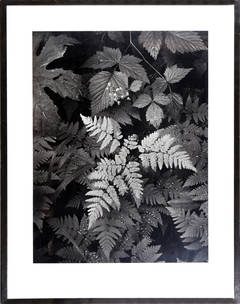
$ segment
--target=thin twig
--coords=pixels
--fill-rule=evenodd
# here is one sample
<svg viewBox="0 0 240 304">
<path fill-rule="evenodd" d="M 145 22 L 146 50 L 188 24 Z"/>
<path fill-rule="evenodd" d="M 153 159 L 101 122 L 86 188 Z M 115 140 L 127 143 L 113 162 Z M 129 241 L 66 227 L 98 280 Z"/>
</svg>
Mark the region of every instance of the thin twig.
<svg viewBox="0 0 240 304">
<path fill-rule="evenodd" d="M 135 45 L 132 40 L 131 30 L 130 32 L 130 43 L 142 58 L 145 62 L 147 64 L 163 79 L 165 80 L 164 76 L 153 66 L 151 64 L 144 56 L 140 51 Z"/>
</svg>

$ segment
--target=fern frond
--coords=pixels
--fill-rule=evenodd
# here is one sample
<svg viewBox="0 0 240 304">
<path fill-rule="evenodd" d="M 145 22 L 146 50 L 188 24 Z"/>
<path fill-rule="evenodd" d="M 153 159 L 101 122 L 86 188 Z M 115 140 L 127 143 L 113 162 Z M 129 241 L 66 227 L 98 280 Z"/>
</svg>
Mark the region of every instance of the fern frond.
<svg viewBox="0 0 240 304">
<path fill-rule="evenodd" d="M 120 221 L 126 228 L 132 227 L 134 226 L 136 222 L 141 222 L 141 217 L 139 213 L 137 208 L 131 203 L 125 200 L 121 200 L 121 207 L 119 211 L 117 211 L 113 210 L 111 213 L 111 218 L 114 220 Z"/>
<path fill-rule="evenodd" d="M 38 169 L 43 165 L 47 163 L 52 156 L 53 158 L 54 152 L 52 151 L 34 151 L 33 156 L 34 169 Z"/>
<path fill-rule="evenodd" d="M 106 158 L 102 158 L 98 164 L 96 170 L 94 170 L 91 174 L 90 172 L 89 179 L 92 180 L 110 180 L 110 181 L 114 179 L 116 175 L 120 173 L 122 169 L 122 167 L 121 165 L 117 165 L 115 161 Z"/>
<path fill-rule="evenodd" d="M 99 242 L 100 246 L 102 249 L 107 259 L 109 260 L 110 256 L 110 254 L 112 250 L 116 244 L 117 240 L 122 236 L 120 229 L 124 227 L 122 223 L 120 221 L 108 219 L 107 217 L 99 219 L 98 220 L 94 225 L 93 229 L 93 233 L 97 234 L 96 238 Z"/>
<path fill-rule="evenodd" d="M 177 208 L 167 207 L 172 217 L 177 230 L 180 233 L 184 243 L 191 243 L 186 245 L 185 244 L 185 248 L 191 250 L 195 250 L 201 248 L 201 246 L 207 246 L 208 225 L 208 221 L 202 212 L 199 217 L 195 212 L 191 213 L 189 209 L 186 213 L 184 209 Z M 198 241 L 200 242 L 198 245 Z"/>
<path fill-rule="evenodd" d="M 204 184 L 194 189 L 190 192 L 190 195 L 194 196 L 193 200 L 206 201 L 208 198 L 208 185 Z"/>
<path fill-rule="evenodd" d="M 193 119 L 193 121 L 197 124 L 200 122 L 205 122 L 208 118 L 208 107 L 207 103 L 203 103 L 199 105 L 199 99 L 198 97 L 194 97 L 193 100 L 190 95 L 189 95 L 187 99 L 185 107 L 187 114 L 186 113 L 188 121 L 189 120 Z"/>
<path fill-rule="evenodd" d="M 56 140 L 54 137 L 41 137 L 38 136 L 34 137 L 34 150 L 40 152 L 48 151 L 52 151 L 53 149 L 52 145 L 55 144 Z"/>
<path fill-rule="evenodd" d="M 157 167 L 161 170 L 164 164 L 168 168 L 188 169 L 196 172 L 196 168 L 193 165 L 187 152 L 183 150 L 181 145 L 175 144 L 176 140 L 175 138 L 170 136 L 169 134 L 159 137 L 159 131 L 156 131 L 143 139 L 139 148 L 140 154 L 140 158 L 144 167 L 151 167 L 155 172 Z"/>
<path fill-rule="evenodd" d="M 58 218 L 52 218 L 48 220 L 48 223 L 53 230 L 57 234 L 65 238 L 65 233 L 66 235 L 68 231 L 71 235 L 72 231 L 74 232 L 77 232 L 79 228 L 80 225 L 78 219 L 76 215 L 72 215 L 74 216 L 72 217 L 69 215 L 64 217 Z"/>
<path fill-rule="evenodd" d="M 83 250 L 80 255 L 79 252 L 75 247 L 67 246 L 68 247 L 63 247 L 59 249 L 56 253 L 57 256 L 61 257 L 64 261 L 64 262 L 71 263 L 78 263 L 83 261 L 82 257 L 84 254 Z"/>
<path fill-rule="evenodd" d="M 151 242 L 151 240 L 147 238 L 143 238 L 132 250 L 133 257 L 132 258 L 132 262 L 155 262 L 161 257 L 162 253 L 159 253 L 159 251 L 161 247 L 160 245 L 154 246 L 150 246 Z"/>
<path fill-rule="evenodd" d="M 156 228 L 160 225 L 160 226 L 163 225 L 162 214 L 167 213 L 167 209 L 165 208 L 161 207 L 163 208 L 148 206 L 142 206 L 141 210 L 140 208 L 140 212 L 142 219 L 142 220 L 144 223 Z M 165 211 L 163 210 L 165 209 Z"/>
<path fill-rule="evenodd" d="M 184 193 L 183 187 L 183 183 L 181 179 L 176 175 L 172 175 L 172 173 L 168 171 L 161 175 L 160 180 L 159 178 L 158 183 L 160 187 L 162 190 L 163 195 L 166 201 L 167 201 L 170 199 L 176 199 L 182 196 L 183 191 Z"/>
<path fill-rule="evenodd" d="M 126 181 L 131 192 L 135 200 L 137 206 L 139 206 L 141 202 L 143 192 L 143 188 L 142 184 L 143 182 L 142 180 L 142 176 L 140 172 L 140 167 L 138 162 L 135 162 L 131 161 L 129 162 L 128 162 L 123 172 L 122 171 L 122 175 Z"/>
<path fill-rule="evenodd" d="M 166 201 L 163 195 L 162 194 L 162 190 L 160 186 L 159 185 L 155 186 L 154 184 L 147 184 L 144 188 L 144 199 L 146 203 L 146 204 L 151 205 L 165 205 L 166 203 Z"/>
<path fill-rule="evenodd" d="M 113 153 L 117 148 L 120 144 L 119 140 L 123 137 L 122 136 L 120 128 L 117 122 L 114 120 L 108 117 L 101 117 L 97 118 L 95 115 L 93 119 L 90 117 L 86 117 L 82 115 L 81 116 L 82 120 L 85 125 L 87 130 L 90 134 L 90 136 L 93 136 L 98 135 L 98 139 L 97 142 L 101 142 L 100 150 L 104 149 L 105 147 L 110 146 L 110 153 Z"/>
<path fill-rule="evenodd" d="M 103 216 L 103 208 L 109 212 L 111 211 L 110 207 L 116 210 L 120 210 L 120 202 L 117 191 L 113 186 L 109 184 L 108 180 L 109 176 L 108 173 L 110 174 L 110 178 L 114 179 L 116 175 L 116 171 L 115 167 L 107 166 L 108 163 L 112 164 L 111 160 L 104 159 L 98 166 L 98 171 L 95 171 L 90 174 L 89 177 L 90 180 L 96 180 L 92 185 L 92 189 L 86 193 L 86 196 L 92 196 L 85 201 L 88 203 L 87 209 L 88 207 L 89 223 L 89 230 L 93 225 L 97 219 Z M 113 171 L 113 170 L 115 170 L 115 175 Z"/>
<path fill-rule="evenodd" d="M 43 184 L 47 182 L 49 176 L 49 172 L 42 170 L 34 170 L 33 177 L 34 175 L 34 184 L 36 185 Z"/>
<path fill-rule="evenodd" d="M 83 202 L 83 195 L 80 193 L 78 193 L 72 197 L 68 202 L 66 206 L 68 208 L 70 208 L 79 209 Z"/>
<path fill-rule="evenodd" d="M 201 184 L 206 184 L 208 180 L 208 178 L 207 169 L 202 169 L 204 170 L 199 170 L 188 178 L 184 184 L 184 187 L 190 187 L 197 186 Z"/>
<path fill-rule="evenodd" d="M 87 136 L 84 141 L 83 144 L 85 151 L 87 151 L 91 156 L 94 160 L 95 158 L 100 159 L 106 157 L 108 157 L 110 154 L 110 146 L 105 147 L 105 148 L 100 150 L 101 143 L 99 142 L 97 142 L 97 136 L 95 136 L 91 137 Z"/>
<path fill-rule="evenodd" d="M 86 259 L 85 258 L 82 250 L 80 244 L 83 242 L 84 238 L 84 234 L 81 233 L 80 228 L 80 224 L 78 219 L 76 215 L 71 216 L 67 214 L 67 216 L 59 218 L 50 218 L 48 221 L 49 226 L 52 228 L 58 238 L 61 238 L 69 244 L 71 244 L 74 248 L 79 254 L 84 261 Z"/>
<path fill-rule="evenodd" d="M 90 186 L 92 190 L 87 192 L 86 196 L 93 196 L 85 201 L 91 204 L 87 206 L 89 214 L 89 227 L 91 227 L 98 218 L 103 216 L 103 208 L 109 212 L 111 211 L 110 207 L 118 211 L 120 207 L 120 201 L 119 196 L 123 196 L 130 191 L 135 201 L 137 206 L 139 206 L 141 201 L 143 192 L 142 181 L 142 176 L 140 172 L 140 167 L 138 162 L 131 161 L 127 162 L 127 157 L 131 151 L 124 145 L 120 150 L 118 155 L 115 155 L 115 160 L 105 158 L 101 159 L 94 171 L 89 174 L 88 179 L 93 182 Z M 135 150 L 137 145 L 135 141 L 137 138 L 131 138 L 132 142 L 129 139 L 125 144 Z"/>
</svg>

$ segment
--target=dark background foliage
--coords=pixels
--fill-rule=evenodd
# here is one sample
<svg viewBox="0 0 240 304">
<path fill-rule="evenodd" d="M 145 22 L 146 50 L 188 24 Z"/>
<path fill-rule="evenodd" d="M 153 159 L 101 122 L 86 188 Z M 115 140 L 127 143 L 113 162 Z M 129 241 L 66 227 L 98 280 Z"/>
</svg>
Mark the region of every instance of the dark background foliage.
<svg viewBox="0 0 240 304">
<path fill-rule="evenodd" d="M 121 32 L 121 37 L 117 39 L 112 39 L 108 32 L 51 32 L 47 33 L 34 33 L 36 37 L 40 35 L 39 43 L 36 50 L 36 56 L 40 55 L 49 37 L 58 37 L 63 34 L 67 37 L 71 38 L 74 42 L 69 43 L 63 55 L 53 60 L 46 65 L 48 71 L 59 69 L 66 71 L 72 71 L 75 75 L 79 75 L 80 93 L 77 97 L 61 94 L 51 86 L 46 85 L 43 89 L 49 99 L 56 107 L 57 114 L 60 118 L 58 122 L 68 124 L 78 122 L 78 130 L 84 127 L 80 114 L 91 117 L 91 99 L 88 93 L 89 80 L 96 74 L 96 70 L 82 66 L 86 61 L 98 51 L 102 51 L 104 47 L 120 49 L 123 55 L 129 54 L 142 59 L 136 49 L 129 44 L 130 32 Z M 188 97 L 199 96 L 199 105 L 208 103 L 208 54 L 206 50 L 181 53 L 173 53 L 166 47 L 161 48 L 156 60 L 151 57 L 146 49 L 139 43 L 138 38 L 141 32 L 132 32 L 132 40 L 146 60 L 163 75 L 166 68 L 177 64 L 178 67 L 194 69 L 186 77 L 179 82 L 172 85 L 172 90 L 182 97 L 183 105 L 177 106 L 177 117 L 169 121 L 168 114 L 159 128 L 166 128 L 178 122 L 183 126 L 188 114 L 185 107 Z M 42 222 L 40 230 L 38 225 L 34 224 L 34 262 L 39 263 L 71 262 L 71 259 L 66 259 L 56 253 L 62 248 L 69 244 L 62 239 L 57 237 L 49 223 L 49 219 L 65 217 L 66 215 L 77 216 L 79 222 L 87 214 L 83 204 L 79 204 L 78 209 L 66 207 L 71 199 L 78 193 L 82 194 L 86 193 L 86 185 L 78 183 L 73 180 L 59 193 L 49 193 L 52 203 L 46 208 L 42 208 L 42 213 L 40 217 Z M 187 262 L 198 261 L 207 261 L 207 249 L 188 250 L 182 241 L 181 235 L 175 226 L 172 217 L 166 214 L 162 214 L 163 224 L 153 228 L 151 235 L 152 245 L 161 245 L 161 257 L 157 260 L 170 262 L 183 261 Z M 146 121 L 144 111 L 140 111 L 141 120 L 132 118 L 133 124 L 120 125 L 124 138 L 136 132 L 140 140 L 157 129 Z M 61 143 L 58 128 L 53 120 L 49 119 L 47 127 L 40 130 L 38 124 L 34 131 L 34 138 L 59 138 L 54 142 L 47 142 L 56 149 Z M 155 71 L 143 59 L 142 63 L 152 85 L 157 76 Z M 187 170 L 176 170 L 176 176 L 184 183 L 194 173 Z M 191 122 L 202 129 L 202 133 L 207 127 L 207 119 L 195 121 L 191 117 Z M 59 183 L 59 175 L 55 180 L 48 181 L 46 185 L 57 191 Z M 88 246 L 89 252 L 98 252 L 99 243 L 93 240 Z M 49 158 L 47 162 L 41 162 L 40 171 L 48 171 L 51 166 Z M 208 42 L 207 37 L 207 32 L 198 32 L 206 47 Z M 200 151 L 204 142 L 207 142 L 206 134 L 199 136 Z M 145 175 L 151 182 L 156 176 L 150 171 Z M 120 259 L 121 262 L 131 262 L 131 256 L 127 256 Z M 37 191 L 34 196 L 34 203 L 36 207 L 39 196 Z M 167 175 L 169 170 L 165 167 L 160 173 Z M 170 108 L 168 112 L 172 115 L 176 111 Z M 200 214 L 199 209 L 195 209 L 196 214 Z M 104 70 L 112 71 L 112 67 Z M 132 99 L 135 93 L 130 93 Z M 39 120 L 44 119 L 41 114 Z M 196 185 L 188 191 L 195 189 Z M 193 165 L 198 165 L 196 160 Z M 191 151 L 187 150 L 191 157 Z M 82 262 L 87 262 L 83 258 Z"/>
</svg>

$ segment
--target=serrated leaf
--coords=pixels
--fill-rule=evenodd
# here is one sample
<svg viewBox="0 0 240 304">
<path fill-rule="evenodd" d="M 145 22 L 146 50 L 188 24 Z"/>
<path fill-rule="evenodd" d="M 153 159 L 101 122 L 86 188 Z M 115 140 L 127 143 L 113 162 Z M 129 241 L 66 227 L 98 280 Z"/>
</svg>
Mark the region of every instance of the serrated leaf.
<svg viewBox="0 0 240 304">
<path fill-rule="evenodd" d="M 130 91 L 134 92 L 138 92 L 140 90 L 143 83 L 142 81 L 138 80 L 134 80 L 131 85 L 130 87 Z"/>
<path fill-rule="evenodd" d="M 76 74 L 69 70 L 65 70 L 59 69 L 60 76 L 56 79 L 54 83 L 50 84 L 49 86 L 54 92 L 60 94 L 63 98 L 68 97 L 74 100 L 78 100 L 79 99 L 79 95 L 83 95 L 81 88 L 81 80 L 82 80 L 81 76 Z"/>
<path fill-rule="evenodd" d="M 188 69 L 182 68 L 178 68 L 177 65 L 174 65 L 170 67 L 167 67 L 164 73 L 165 79 L 166 77 L 167 82 L 172 83 L 172 84 L 177 83 L 183 79 L 192 69 L 193 68 L 186 68 Z"/>
<path fill-rule="evenodd" d="M 92 100 L 91 104 L 92 114 L 94 115 L 114 104 L 116 102 L 118 102 L 119 98 L 128 96 L 128 89 L 127 91 L 128 83 L 128 78 L 124 73 L 118 72 L 111 73 L 106 71 L 103 71 L 98 73 L 91 78 L 89 87 L 90 95 Z M 120 93 L 122 95 L 119 95 L 119 91 Z"/>
<path fill-rule="evenodd" d="M 156 60 L 157 58 L 162 45 L 163 40 L 163 36 L 162 32 L 158 31 L 143 31 L 139 36 L 139 43 L 143 45 L 143 46 L 154 59 Z"/>
<path fill-rule="evenodd" d="M 198 33 L 191 31 L 172 31 L 166 33 L 165 43 L 169 50 L 174 53 L 178 52 L 182 54 L 188 52 L 193 52 L 203 50 L 207 50 L 207 48 L 198 34 Z"/>
<path fill-rule="evenodd" d="M 132 55 L 127 55 L 123 56 L 119 63 L 119 65 L 120 71 L 124 73 L 128 76 L 133 78 L 137 80 L 140 80 L 144 82 L 149 83 L 149 79 L 148 79 L 146 71 L 140 63 L 142 60 Z"/>
<path fill-rule="evenodd" d="M 168 95 L 170 99 L 171 100 L 176 102 L 181 105 L 183 104 L 183 99 L 181 95 L 176 93 L 169 93 L 169 95 Z"/>
<path fill-rule="evenodd" d="M 140 120 L 140 116 L 137 108 L 133 107 L 131 103 L 129 102 L 125 102 L 119 105 L 115 105 L 103 112 L 99 113 L 99 115 L 104 116 L 106 116 L 112 118 L 116 121 L 123 125 L 132 125 L 132 118 L 134 118 L 138 120 Z"/>
<path fill-rule="evenodd" d="M 160 125 L 164 117 L 164 114 L 162 110 L 157 104 L 153 103 L 151 103 L 146 112 L 146 120 L 152 125 L 156 128 L 158 128 Z"/>
<path fill-rule="evenodd" d="M 45 90 L 46 86 L 63 97 L 69 97 L 76 100 L 80 92 L 81 86 L 81 80 L 80 76 L 69 71 L 61 69 L 47 69 L 48 64 L 57 59 L 62 57 L 65 53 L 68 45 L 72 45 L 79 42 L 74 39 L 65 35 L 54 36 L 46 37 L 38 33 L 34 33 L 33 38 L 33 123 L 34 133 L 37 133 L 41 135 L 55 135 L 58 126 L 60 122 L 60 118 L 57 112 L 57 108 L 46 93 Z M 39 45 L 43 40 L 45 43 L 39 54 L 37 52 Z"/>
<path fill-rule="evenodd" d="M 158 77 L 157 79 L 156 77 L 156 79 L 152 85 L 153 96 L 155 96 L 159 94 L 164 92 L 166 90 L 167 86 L 167 81 L 163 78 Z"/>
<path fill-rule="evenodd" d="M 143 108 L 150 104 L 152 101 L 151 97 L 147 94 L 141 94 L 133 104 L 133 106 L 139 108 Z"/>
<path fill-rule="evenodd" d="M 168 95 L 166 95 L 162 93 L 161 93 L 157 95 L 156 95 L 153 100 L 154 100 L 154 102 L 160 105 L 168 105 L 171 101 L 171 100 Z"/>
<path fill-rule="evenodd" d="M 82 66 L 82 67 L 87 68 L 99 69 L 103 69 L 112 67 L 118 63 L 121 59 L 122 55 L 120 50 L 107 47 L 105 47 L 104 46 L 103 51 L 99 51 L 94 55 L 87 60 Z"/>
</svg>

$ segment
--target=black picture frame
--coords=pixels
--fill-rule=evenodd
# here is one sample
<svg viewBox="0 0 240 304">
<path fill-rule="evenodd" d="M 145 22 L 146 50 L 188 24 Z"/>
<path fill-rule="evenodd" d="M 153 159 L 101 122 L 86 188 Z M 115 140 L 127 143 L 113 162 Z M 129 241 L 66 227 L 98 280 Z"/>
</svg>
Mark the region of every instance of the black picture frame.
<svg viewBox="0 0 240 304">
<path fill-rule="evenodd" d="M 141 303 L 206 303 L 240 303 L 240 228 L 239 205 L 239 173 L 240 169 L 239 165 L 239 121 L 239 108 L 240 72 L 239 68 L 240 60 L 240 50 L 239 46 L 240 42 L 240 0 L 158 0 L 63 0 L 0 0 L 0 28 L 1 36 L 0 40 L 1 72 L 0 80 L 1 92 L 1 108 L 0 112 L 1 126 L 1 184 L 0 188 L 1 198 L 1 303 L 5 304 L 42 303 L 48 304 L 59 303 L 69 304 L 78 303 L 106 304 Z M 8 299 L 7 296 L 7 204 L 7 68 L 6 64 L 7 54 L 6 46 L 7 42 L 6 25 L 6 11 L 7 7 L 13 5 L 207 5 L 235 5 L 235 46 L 234 63 L 235 67 L 234 76 L 234 286 L 235 294 L 234 298 L 229 298 L 225 299 L 221 298 L 210 299 L 204 298 L 181 298 L 155 299 L 157 298 L 145 299 L 87 299 Z M 224 273 L 219 274 L 224 276 Z"/>
</svg>

